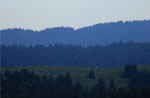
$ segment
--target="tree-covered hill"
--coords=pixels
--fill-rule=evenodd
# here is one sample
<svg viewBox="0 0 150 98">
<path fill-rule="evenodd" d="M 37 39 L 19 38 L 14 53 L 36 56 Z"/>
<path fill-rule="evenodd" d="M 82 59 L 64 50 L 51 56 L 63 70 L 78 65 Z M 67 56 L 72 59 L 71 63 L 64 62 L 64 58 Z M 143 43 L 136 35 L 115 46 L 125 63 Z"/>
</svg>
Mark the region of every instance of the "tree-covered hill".
<svg viewBox="0 0 150 98">
<path fill-rule="evenodd" d="M 65 44 L 80 45 L 84 46 L 97 45 L 95 44 L 102 45 L 107 45 L 116 42 L 121 42 L 119 41 L 126 42 L 130 40 L 136 42 L 150 42 L 150 20 L 144 20 L 142 21 L 131 21 L 121 22 L 123 21 L 118 22 L 114 22 L 101 24 L 97 24 L 92 26 L 82 28 L 75 30 L 72 28 L 67 27 L 63 27 L 49 28 L 44 30 L 38 31 L 27 30 L 21 29 L 13 29 L 1 30 L 1 43 L 7 45 L 17 44 L 26 45 L 32 45 L 39 44 L 44 45 L 55 44 L 62 43 L 60 44 Z"/>
<path fill-rule="evenodd" d="M 115 43 L 110 45 L 104 46 L 98 46 L 100 45 L 85 47 L 69 45 L 63 45 L 59 44 L 46 46 L 41 45 L 31 46 L 27 47 L 27 46 L 14 45 L 10 46 L 1 45 L 1 65 L 4 66 L 16 66 L 22 65 L 20 66 L 27 65 L 52 65 L 71 66 L 86 66 L 97 67 L 95 66 L 102 67 L 118 67 L 127 64 L 147 65 L 150 64 L 150 43 L 135 43 L 131 42 L 125 43 L 119 42 L 121 43 Z"/>
</svg>

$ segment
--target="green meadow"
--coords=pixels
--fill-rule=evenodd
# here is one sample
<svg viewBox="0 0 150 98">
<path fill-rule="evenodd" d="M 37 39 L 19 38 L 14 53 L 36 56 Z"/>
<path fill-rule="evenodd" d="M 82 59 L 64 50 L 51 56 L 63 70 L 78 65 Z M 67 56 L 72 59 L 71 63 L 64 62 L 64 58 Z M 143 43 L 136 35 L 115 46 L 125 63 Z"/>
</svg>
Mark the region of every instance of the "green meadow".
<svg viewBox="0 0 150 98">
<path fill-rule="evenodd" d="M 12 67 L 1 67 L 1 72 L 3 72 L 9 70 L 11 72 L 16 71 L 20 71 L 22 69 L 26 69 L 30 71 L 34 71 L 35 73 L 40 75 L 42 77 L 44 75 L 51 75 L 55 78 L 60 74 L 64 75 L 69 72 L 73 80 L 73 84 L 74 83 L 77 81 L 79 81 L 81 84 L 83 88 L 88 89 L 92 89 L 97 83 L 100 78 L 101 78 L 105 81 L 107 88 L 110 80 L 114 80 L 116 87 L 127 87 L 129 80 L 128 79 L 124 79 L 121 77 L 123 73 L 124 68 L 123 67 L 119 68 L 107 68 L 91 67 L 78 67 L 62 66 L 14 66 Z M 149 71 L 150 73 L 150 66 L 146 65 L 148 66 L 144 65 L 146 66 L 138 66 L 138 70 L 141 71 Z M 87 77 L 90 70 L 93 70 L 95 74 L 95 79 L 90 79 Z"/>
</svg>

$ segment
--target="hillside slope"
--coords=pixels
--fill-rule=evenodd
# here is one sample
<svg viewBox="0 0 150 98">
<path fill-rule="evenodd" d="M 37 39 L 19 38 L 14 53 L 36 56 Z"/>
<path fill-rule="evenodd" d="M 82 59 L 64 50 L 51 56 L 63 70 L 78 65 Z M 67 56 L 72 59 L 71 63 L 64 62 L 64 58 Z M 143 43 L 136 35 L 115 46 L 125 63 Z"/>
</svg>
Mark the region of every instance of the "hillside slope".
<svg viewBox="0 0 150 98">
<path fill-rule="evenodd" d="M 64 27 L 48 28 L 44 30 L 40 31 L 36 31 L 19 29 L 12 29 L 2 30 L 1 33 L 1 43 L 7 45 L 17 44 L 28 45 L 32 45 L 39 44 L 46 45 L 59 43 L 64 44 L 80 45 L 84 46 L 97 45 L 95 44 L 102 45 L 107 45 L 111 43 L 118 42 L 123 41 L 121 42 L 126 42 L 130 40 L 134 41 L 135 42 L 150 42 L 150 20 L 145 20 L 143 21 L 137 21 L 129 22 L 131 21 L 124 22 L 120 21 L 120 22 L 113 23 L 115 22 L 110 23 L 98 24 L 91 26 L 82 28 L 75 30 L 72 28 L 67 27 L 67 28 Z"/>
</svg>

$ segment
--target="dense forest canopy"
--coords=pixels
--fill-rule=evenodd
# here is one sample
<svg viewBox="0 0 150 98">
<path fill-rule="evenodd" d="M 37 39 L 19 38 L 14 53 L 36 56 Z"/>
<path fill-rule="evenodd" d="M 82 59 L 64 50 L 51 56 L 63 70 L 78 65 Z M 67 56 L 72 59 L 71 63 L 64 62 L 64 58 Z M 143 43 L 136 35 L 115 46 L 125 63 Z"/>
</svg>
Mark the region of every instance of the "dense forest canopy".
<svg viewBox="0 0 150 98">
<path fill-rule="evenodd" d="M 86 47 L 70 45 L 66 45 L 58 44 L 46 46 L 40 45 L 31 46 L 15 45 L 10 46 L 2 45 L 0 46 L 1 50 L 1 54 L 2 66 L 7 66 L 26 65 L 53 65 L 72 66 L 88 66 L 97 67 L 95 66 L 102 67 L 118 67 L 127 64 L 147 65 L 149 65 L 150 63 L 150 44 L 149 42 L 145 43 L 138 43 L 130 42 L 126 43 L 118 42 L 120 43 L 116 43 L 109 45 L 105 46 L 101 46 L 99 45 Z"/>
<path fill-rule="evenodd" d="M 64 27 L 48 28 L 44 30 L 40 31 L 36 31 L 20 29 L 13 29 L 1 30 L 1 43 L 7 45 L 17 44 L 26 45 L 28 46 L 31 45 L 39 44 L 48 46 L 50 44 L 57 44 L 59 43 L 64 44 L 68 44 L 85 46 L 96 45 L 96 44 L 101 45 L 107 45 L 116 42 L 121 42 L 119 41 L 126 42 L 130 40 L 136 42 L 150 42 L 150 20 L 144 20 L 142 21 L 131 21 L 121 22 L 123 21 L 118 22 L 114 22 L 101 24 L 97 24 L 92 26 L 82 28 L 75 30 L 72 28 L 68 27 Z"/>
</svg>

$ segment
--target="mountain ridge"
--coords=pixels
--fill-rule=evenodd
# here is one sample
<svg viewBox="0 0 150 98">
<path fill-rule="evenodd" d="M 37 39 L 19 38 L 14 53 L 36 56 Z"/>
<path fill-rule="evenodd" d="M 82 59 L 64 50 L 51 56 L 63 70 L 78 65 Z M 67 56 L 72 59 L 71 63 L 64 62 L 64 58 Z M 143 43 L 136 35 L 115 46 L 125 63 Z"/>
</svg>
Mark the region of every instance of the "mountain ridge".
<svg viewBox="0 0 150 98">
<path fill-rule="evenodd" d="M 31 45 L 40 44 L 44 45 L 55 44 L 62 43 L 60 44 L 65 44 L 80 45 L 84 46 L 97 45 L 95 44 L 102 45 L 107 45 L 112 43 L 121 41 L 124 42 L 131 41 L 129 40 L 136 42 L 150 42 L 150 20 L 145 20 L 141 21 L 130 21 L 122 22 L 124 21 L 105 23 L 101 23 L 86 27 L 80 28 L 81 29 L 76 29 L 69 27 L 61 27 L 49 28 L 39 31 L 30 30 L 18 29 L 17 28 L 13 29 L 5 29 L 0 31 L 1 33 L 1 43 L 7 45 L 17 44 L 26 45 Z"/>
</svg>

